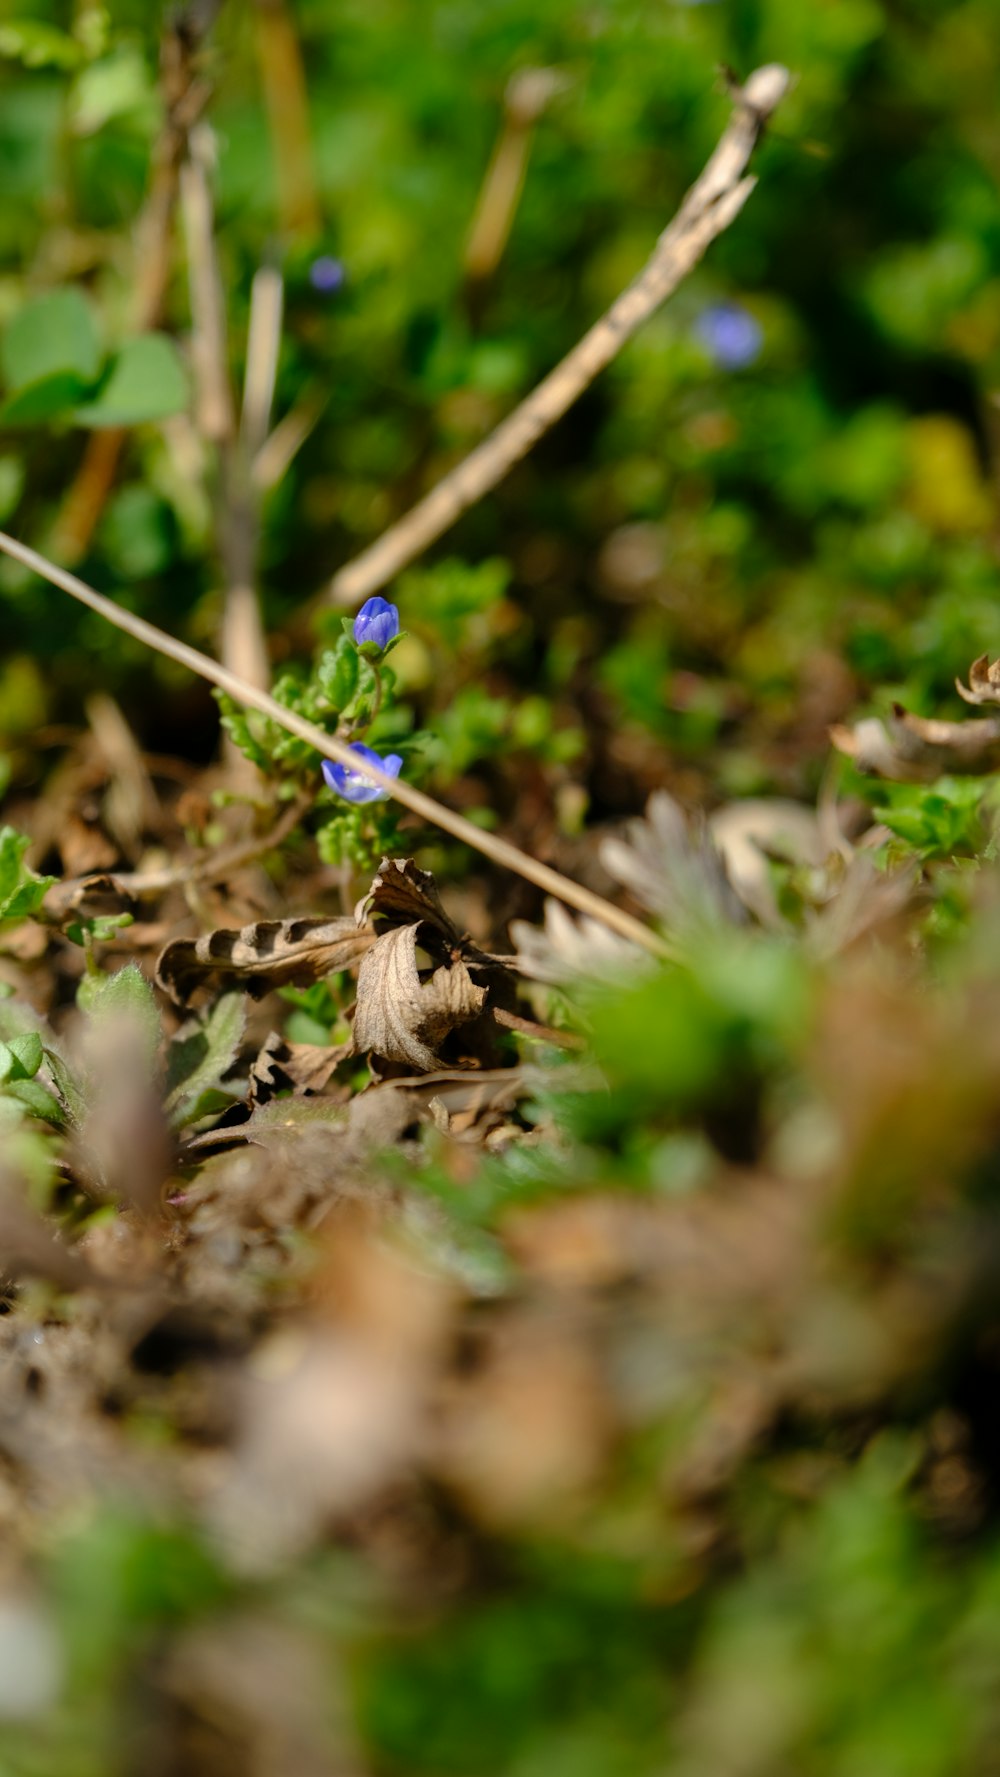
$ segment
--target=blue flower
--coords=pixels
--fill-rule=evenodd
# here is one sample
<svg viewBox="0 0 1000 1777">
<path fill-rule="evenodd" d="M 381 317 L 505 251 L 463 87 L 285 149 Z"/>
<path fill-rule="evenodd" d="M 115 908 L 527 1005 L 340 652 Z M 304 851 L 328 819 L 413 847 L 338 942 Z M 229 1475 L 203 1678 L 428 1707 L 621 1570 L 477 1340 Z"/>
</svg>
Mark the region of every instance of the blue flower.
<svg viewBox="0 0 1000 1777">
<path fill-rule="evenodd" d="M 750 312 L 738 304 L 730 302 L 711 304 L 703 310 L 695 325 L 696 335 L 717 367 L 724 370 L 738 370 L 751 365 L 759 357 L 763 344 L 763 331 L 759 322 Z"/>
<path fill-rule="evenodd" d="M 381 651 L 400 633 L 398 607 L 378 596 L 368 599 L 360 609 L 354 623 L 353 634 L 355 643 L 359 646 L 371 642 Z"/>
<path fill-rule="evenodd" d="M 324 295 L 334 295 L 342 286 L 346 279 L 346 272 L 343 262 L 339 259 L 329 255 L 321 255 L 312 262 L 309 269 L 309 280 L 315 290 Z"/>
<path fill-rule="evenodd" d="M 340 796 L 353 804 L 367 804 L 387 799 L 388 794 L 360 769 L 325 760 L 322 764 L 322 770 L 326 783 Z M 383 758 L 372 749 L 360 743 L 351 743 L 350 750 L 364 764 L 374 765 L 390 777 L 398 777 L 403 762 L 401 755 L 391 754 Z"/>
</svg>

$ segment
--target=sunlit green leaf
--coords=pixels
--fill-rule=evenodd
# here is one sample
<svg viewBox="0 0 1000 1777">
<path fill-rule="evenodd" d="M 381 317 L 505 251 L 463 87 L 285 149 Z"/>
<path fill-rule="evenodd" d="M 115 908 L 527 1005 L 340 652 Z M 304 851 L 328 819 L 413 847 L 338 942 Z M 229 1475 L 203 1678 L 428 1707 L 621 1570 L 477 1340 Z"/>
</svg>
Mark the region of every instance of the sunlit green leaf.
<svg viewBox="0 0 1000 1777">
<path fill-rule="evenodd" d="M 147 334 L 126 343 L 112 363 L 108 378 L 96 399 L 77 410 L 74 417 L 78 424 L 91 428 L 127 426 L 163 419 L 183 410 L 189 401 L 188 379 L 179 355 L 171 340 L 162 334 Z"/>
</svg>

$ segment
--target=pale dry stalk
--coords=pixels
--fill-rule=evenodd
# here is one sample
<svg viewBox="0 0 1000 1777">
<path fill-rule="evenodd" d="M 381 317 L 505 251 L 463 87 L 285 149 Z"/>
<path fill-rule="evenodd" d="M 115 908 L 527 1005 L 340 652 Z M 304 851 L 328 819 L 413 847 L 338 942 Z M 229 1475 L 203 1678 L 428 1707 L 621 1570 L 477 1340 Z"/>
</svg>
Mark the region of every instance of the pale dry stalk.
<svg viewBox="0 0 1000 1777">
<path fill-rule="evenodd" d="M 160 87 L 164 110 L 163 122 L 152 154 L 149 189 L 136 230 L 136 275 L 129 316 L 129 332 L 138 336 L 157 327 L 161 319 L 169 279 L 173 222 L 188 134 L 203 110 L 211 89 L 198 73 L 197 52 L 207 21 L 197 25 L 181 15 L 163 37 L 160 62 Z M 61 560 L 73 563 L 85 554 L 114 484 L 128 429 L 113 426 L 90 434 L 80 466 L 56 518 L 51 541 L 52 552 Z"/>
</svg>

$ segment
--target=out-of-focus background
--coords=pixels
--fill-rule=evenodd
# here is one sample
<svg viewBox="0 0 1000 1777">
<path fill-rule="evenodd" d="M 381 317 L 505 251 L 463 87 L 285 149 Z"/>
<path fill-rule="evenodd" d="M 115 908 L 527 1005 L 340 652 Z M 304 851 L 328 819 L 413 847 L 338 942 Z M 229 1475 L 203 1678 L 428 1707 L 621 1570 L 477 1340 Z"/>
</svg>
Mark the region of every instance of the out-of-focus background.
<svg viewBox="0 0 1000 1777">
<path fill-rule="evenodd" d="M 425 1162 L 415 1194 L 405 1142 L 376 1180 L 423 1256 L 418 1263 L 344 1214 L 317 1278 L 294 1269 L 310 1237 L 316 1155 L 294 1148 L 264 1206 L 242 1158 L 202 1185 L 184 1315 L 139 1327 L 48 1282 L 20 1296 L 23 1329 L 4 1346 L 0 1407 L 0 1777 L 223 1777 L 947 1777 L 995 1771 L 1000 1655 L 995 1229 L 995 915 L 986 910 L 978 961 L 899 1013 L 892 979 L 817 983 L 782 943 L 706 956 L 668 1003 L 641 988 L 597 1025 L 610 1090 L 537 1087 L 541 1144 L 483 1156 L 454 1142 Z M 774 793 L 811 802 L 831 784 L 829 727 L 901 701 L 918 714 L 956 713 L 954 679 L 1000 640 L 1000 15 L 994 0 L 265 0 L 198 7 L 7 0 L 0 18 L 0 523 L 143 615 L 211 651 L 220 644 L 226 571 L 216 444 L 195 404 L 188 245 L 172 222 L 161 290 L 144 227 L 162 164 L 177 45 L 198 38 L 180 97 L 200 110 L 233 390 L 243 383 L 253 279 L 280 271 L 284 304 L 271 445 L 248 498 L 246 530 L 275 671 L 340 631 L 330 578 L 510 411 L 637 272 L 731 115 L 729 84 L 774 59 L 795 79 L 753 163 L 760 185 L 700 267 L 526 462 L 388 590 L 409 634 L 393 658 L 404 708 L 427 736 L 411 769 L 431 790 L 536 852 L 585 871 L 587 826 L 620 822 L 665 786 L 690 810 Z M 196 769 L 216 756 L 219 716 L 208 692 L 4 559 L 0 563 L 0 782 L 17 817 L 43 803 L 62 751 L 109 693 L 150 756 Z M 318 988 L 296 1001 L 299 1039 L 328 1042 L 337 1011 Z M 112 1214 L 89 1237 L 113 1277 Z M 486 177 L 495 158 L 516 172 L 504 196 Z M 18 1162 L 45 1172 L 35 1136 Z M 429 859 L 460 876 L 455 850 Z"/>
<path fill-rule="evenodd" d="M 762 180 L 737 225 L 558 429 L 397 588 L 414 638 L 405 678 L 443 735 L 446 774 L 549 739 L 516 735 L 505 695 L 537 690 L 536 728 L 555 720 L 579 780 L 601 810 L 636 805 L 666 771 L 691 797 L 809 787 L 826 752 L 825 726 L 887 686 L 925 706 L 994 638 L 996 381 L 1000 364 L 1000 122 L 996 117 L 997 23 L 992 5 L 844 0 L 628 4 L 623 0 L 301 4 L 222 7 L 204 69 L 217 154 L 218 237 L 233 375 L 242 373 L 251 277 L 264 262 L 281 266 L 287 289 L 276 415 L 295 414 L 309 434 L 263 503 L 259 578 L 275 657 L 310 646 L 303 610 L 332 574 L 486 432 L 553 364 L 639 268 L 729 115 L 720 73 L 782 59 L 797 81 L 756 164 Z M 30 296 L 70 286 L 91 305 L 102 360 L 128 337 L 137 271 L 136 234 L 158 121 L 158 7 L 28 4 L 2 28 L 0 322 L 8 323 Z M 208 463 L 185 413 L 129 437 L 107 496 L 75 526 L 66 509 L 88 440 L 66 411 L 2 430 L 0 517 L 35 544 L 60 539 L 86 576 L 169 628 L 211 644 L 219 616 Z M 7 746 L 77 711 L 96 668 L 161 750 L 200 714 L 202 749 L 212 748 L 211 705 L 5 563 L 0 723 Z M 470 232 L 487 167 L 527 69 L 551 70 L 524 135 L 525 181 L 506 241 L 487 241 L 485 276 L 467 275 Z M 190 320 L 183 242 L 174 250 L 161 323 L 184 349 Z M 278 50 L 289 30 L 306 75 L 308 116 Z"/>
</svg>

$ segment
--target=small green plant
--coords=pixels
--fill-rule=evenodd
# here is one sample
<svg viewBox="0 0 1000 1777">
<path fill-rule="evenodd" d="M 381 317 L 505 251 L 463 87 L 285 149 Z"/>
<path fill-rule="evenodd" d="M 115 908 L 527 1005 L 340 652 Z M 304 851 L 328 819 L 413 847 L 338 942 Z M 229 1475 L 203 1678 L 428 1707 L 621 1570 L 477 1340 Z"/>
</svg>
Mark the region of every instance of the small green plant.
<svg viewBox="0 0 1000 1777">
<path fill-rule="evenodd" d="M 407 733 L 407 712 L 396 704 L 396 678 L 386 659 L 403 638 L 396 607 L 380 597 L 367 600 L 355 619 L 343 619 L 344 632 L 333 647 L 321 652 L 308 676 L 289 671 L 277 681 L 272 694 L 281 705 L 345 742 L 357 756 L 357 769 L 322 759 L 314 749 L 267 718 L 241 709 L 223 693 L 217 693 L 223 725 L 235 744 L 271 783 L 279 800 L 285 802 L 308 788 L 320 772 L 325 786 L 316 798 L 325 815 L 315 833 L 320 854 L 325 863 L 364 872 L 392 847 L 399 819 L 385 792 L 364 771 L 370 764 L 395 777 L 405 763 L 403 752 L 378 753 L 363 737 L 397 742 L 409 757 L 418 753 L 424 736 Z"/>
</svg>

